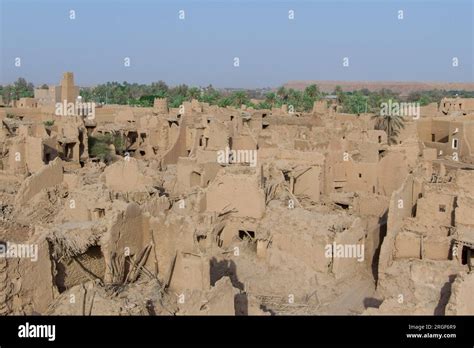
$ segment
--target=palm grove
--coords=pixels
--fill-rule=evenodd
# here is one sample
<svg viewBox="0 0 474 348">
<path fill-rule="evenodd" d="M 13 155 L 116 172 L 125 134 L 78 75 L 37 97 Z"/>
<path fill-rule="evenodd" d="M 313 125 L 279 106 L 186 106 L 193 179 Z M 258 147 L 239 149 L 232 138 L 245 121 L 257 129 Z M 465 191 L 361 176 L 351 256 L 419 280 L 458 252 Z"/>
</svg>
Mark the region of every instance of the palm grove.
<svg viewBox="0 0 474 348">
<path fill-rule="evenodd" d="M 80 94 L 85 102 L 92 101 L 97 103 L 129 105 L 147 107 L 153 106 L 153 102 L 156 97 L 168 97 L 170 107 L 179 107 L 184 101 L 197 100 L 222 107 L 232 106 L 237 107 L 244 105 L 258 109 L 270 109 L 274 107 L 280 107 L 284 104 L 291 105 L 293 110 L 297 112 L 308 112 L 312 110 L 313 103 L 324 98 L 328 93 L 321 92 L 317 85 L 313 84 L 300 91 L 282 86 L 274 90 L 237 90 L 217 89 L 210 85 L 206 87 L 193 87 L 183 84 L 172 87 L 161 81 L 148 84 L 109 82 L 92 87 L 81 87 Z M 434 102 L 439 103 L 442 98 L 458 95 L 462 97 L 474 97 L 474 92 L 435 90 L 411 93 L 408 97 L 401 98 L 399 94 L 387 89 L 383 89 L 379 91 L 371 91 L 364 89 L 351 92 L 344 92 L 341 87 L 337 86 L 332 94 L 336 97 L 342 112 L 356 114 L 369 112 L 379 116 L 380 105 L 384 102 L 401 100 L 411 102 L 418 102 L 422 106 Z M 23 78 L 20 78 L 12 84 L 0 86 L 0 93 L 5 103 L 24 97 L 34 97 L 34 85 Z M 399 117 L 377 117 L 377 128 L 384 130 L 388 133 L 389 143 L 394 143 L 399 130 L 403 127 L 403 119 Z M 38 88 L 48 88 L 48 85 L 42 85 Z"/>
</svg>

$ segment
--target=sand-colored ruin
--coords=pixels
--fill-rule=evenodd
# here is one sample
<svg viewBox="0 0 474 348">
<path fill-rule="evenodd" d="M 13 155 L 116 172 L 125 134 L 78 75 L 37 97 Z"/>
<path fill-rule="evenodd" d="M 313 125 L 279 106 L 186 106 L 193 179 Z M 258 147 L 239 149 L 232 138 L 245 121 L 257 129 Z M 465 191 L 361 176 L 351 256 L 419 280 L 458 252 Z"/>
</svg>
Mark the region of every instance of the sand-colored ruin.
<svg viewBox="0 0 474 348">
<path fill-rule="evenodd" d="M 0 108 L 2 156 L 0 176 L 0 240 L 3 244 L 37 246 L 36 262 L 27 257 L 0 257 L 0 314 L 161 315 L 386 314 L 474 314 L 474 275 L 472 271 L 474 250 L 474 99 L 453 98 L 421 108 L 419 118 L 404 117 L 405 126 L 394 144 L 389 144 L 386 132 L 376 129 L 373 114 L 342 114 L 335 104 L 316 103 L 311 113 L 291 113 L 287 106 L 265 110 L 213 106 L 193 100 L 177 108 L 169 107 L 166 98 L 156 99 L 152 109 L 112 105 L 97 106 L 93 114 L 57 115 L 54 104 L 77 101 L 79 92 L 72 73 L 65 73 L 60 85 L 37 91 L 34 98 L 23 98 L 13 106 Z M 106 162 L 90 155 L 88 138 L 111 136 L 123 146 L 110 144 L 112 155 Z"/>
</svg>

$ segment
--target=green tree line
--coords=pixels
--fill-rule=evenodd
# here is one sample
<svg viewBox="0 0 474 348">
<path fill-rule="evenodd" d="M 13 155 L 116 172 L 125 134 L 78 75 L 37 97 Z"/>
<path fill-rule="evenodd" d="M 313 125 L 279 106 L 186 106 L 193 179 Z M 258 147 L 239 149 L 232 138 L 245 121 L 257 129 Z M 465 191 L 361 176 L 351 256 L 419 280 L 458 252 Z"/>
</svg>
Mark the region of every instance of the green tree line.
<svg viewBox="0 0 474 348">
<path fill-rule="evenodd" d="M 23 78 L 17 78 L 19 79 L 12 84 L 6 85 L 4 86 L 0 85 L 0 95 L 2 95 L 4 102 L 8 103 L 12 100 L 17 100 L 24 97 L 34 97 L 34 85 L 28 82 Z"/>
<path fill-rule="evenodd" d="M 290 88 L 281 87 L 258 98 L 259 102 L 253 103 L 250 98 L 256 95 L 255 90 L 244 90 L 228 91 L 215 89 L 212 85 L 203 88 L 193 87 L 183 84 L 171 87 L 163 81 L 154 82 L 150 84 L 129 83 L 109 82 L 92 87 L 84 87 L 80 89 L 80 93 L 84 100 L 99 103 L 130 105 L 149 107 L 153 106 L 154 97 L 168 97 L 170 107 L 178 107 L 185 101 L 189 101 L 193 98 L 203 102 L 223 107 L 230 106 L 239 107 L 243 104 L 256 109 L 269 109 L 273 107 L 280 107 L 284 104 L 292 106 L 293 110 L 299 112 L 308 112 L 312 110 L 313 103 L 325 97 L 328 93 L 321 92 L 318 86 L 313 84 L 301 91 Z M 338 85 L 331 94 L 336 96 L 342 112 L 356 114 L 367 112 L 378 113 L 382 102 L 397 101 L 419 102 L 422 106 L 434 102 L 439 103 L 443 97 L 474 97 L 474 92 L 462 91 L 431 90 L 419 92 L 413 92 L 403 99 L 399 94 L 387 89 L 372 92 L 367 89 L 362 89 L 351 92 L 345 92 Z M 0 87 L 0 93 L 5 103 L 24 97 L 34 97 L 34 85 L 23 78 L 20 78 L 12 84 Z M 48 88 L 45 84 L 39 88 Z"/>
</svg>

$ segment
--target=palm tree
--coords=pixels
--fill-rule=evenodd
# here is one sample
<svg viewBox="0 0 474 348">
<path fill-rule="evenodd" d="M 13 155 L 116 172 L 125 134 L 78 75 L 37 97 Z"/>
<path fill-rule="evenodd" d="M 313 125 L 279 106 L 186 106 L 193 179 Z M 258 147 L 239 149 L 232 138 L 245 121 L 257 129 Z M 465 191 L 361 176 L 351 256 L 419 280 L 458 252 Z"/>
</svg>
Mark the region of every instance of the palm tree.
<svg viewBox="0 0 474 348">
<path fill-rule="evenodd" d="M 244 91 L 237 91 L 233 93 L 232 97 L 235 106 L 239 107 L 247 102 L 248 102 L 248 97 L 246 92 Z"/>
<path fill-rule="evenodd" d="M 337 85 L 334 90 L 333 94 L 337 96 L 337 100 L 340 106 L 341 105 L 343 104 L 345 99 L 345 95 L 343 91 L 341 86 L 339 85 Z"/>
<path fill-rule="evenodd" d="M 193 87 L 188 90 L 188 94 L 191 100 L 192 99 L 196 99 L 200 97 L 201 96 L 201 92 L 199 88 L 195 87 Z"/>
<path fill-rule="evenodd" d="M 277 93 L 278 97 L 283 101 L 286 101 L 288 98 L 288 91 L 284 88 L 286 87 L 282 86 L 278 88 Z"/>
<path fill-rule="evenodd" d="M 307 86 L 304 91 L 305 95 L 314 100 L 318 99 L 320 94 L 320 92 L 318 87 L 316 84 L 312 84 L 312 85 Z"/>
<path fill-rule="evenodd" d="M 271 92 L 266 94 L 265 100 L 268 104 L 273 105 L 275 103 L 276 99 L 276 94 L 273 92 Z"/>
<path fill-rule="evenodd" d="M 151 85 L 151 94 L 165 93 L 168 92 L 168 88 L 169 89 L 167 85 L 164 81 L 161 80 L 157 82 L 153 82 Z"/>
<path fill-rule="evenodd" d="M 405 128 L 403 116 L 385 115 L 377 115 L 377 114 L 371 117 L 377 120 L 376 123 L 375 128 L 379 130 L 383 130 L 387 133 L 388 145 L 396 144 L 396 138 L 399 134 L 400 130 L 401 129 Z"/>
</svg>

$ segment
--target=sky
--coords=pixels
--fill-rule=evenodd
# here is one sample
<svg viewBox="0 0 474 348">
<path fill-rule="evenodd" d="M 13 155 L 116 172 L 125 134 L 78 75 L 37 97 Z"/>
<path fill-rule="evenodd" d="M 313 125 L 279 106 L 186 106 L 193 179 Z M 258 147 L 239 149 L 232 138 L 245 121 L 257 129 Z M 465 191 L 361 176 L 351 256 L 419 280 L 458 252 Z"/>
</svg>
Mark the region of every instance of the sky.
<svg viewBox="0 0 474 348">
<path fill-rule="evenodd" d="M 292 80 L 391 81 L 474 82 L 474 0 L 260 0 L 0 0 L 0 84 L 8 84 L 22 76 L 35 84 L 58 84 L 64 71 L 73 71 L 77 85 L 89 86 L 108 81 L 147 83 L 162 80 L 171 85 L 185 83 L 189 85 L 244 88 L 275 87 Z M 289 18 L 290 10 L 294 11 L 294 19 Z M 178 18 L 182 9 L 185 19 Z M 399 19 L 399 11 L 403 11 L 403 19 Z M 235 58 L 239 58 L 239 66 L 235 66 Z M 75 18 L 71 19 L 71 10 L 75 12 Z"/>
</svg>

